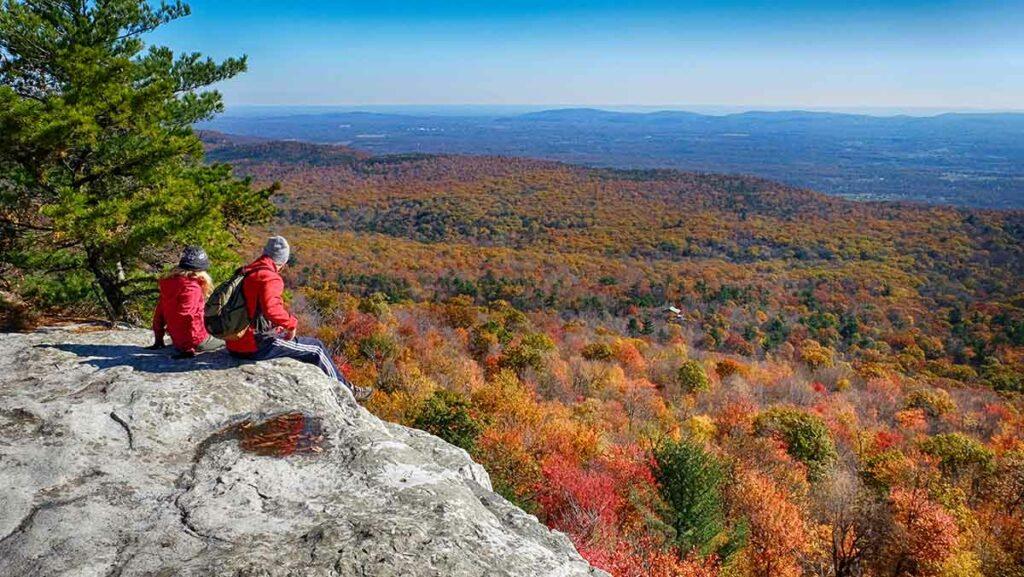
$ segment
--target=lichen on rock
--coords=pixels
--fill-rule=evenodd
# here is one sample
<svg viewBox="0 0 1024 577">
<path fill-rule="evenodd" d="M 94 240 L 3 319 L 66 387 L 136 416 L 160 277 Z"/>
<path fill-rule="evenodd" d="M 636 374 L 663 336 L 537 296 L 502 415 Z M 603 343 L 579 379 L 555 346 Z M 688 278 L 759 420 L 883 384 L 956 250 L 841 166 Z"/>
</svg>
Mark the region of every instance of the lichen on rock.
<svg viewBox="0 0 1024 577">
<path fill-rule="evenodd" d="M 0 334 L 0 576 L 23 576 L 365 576 L 603 575 L 582 559 L 565 536 L 552 531 L 490 490 L 489 476 L 464 451 L 426 433 L 379 421 L 313 367 L 287 360 L 262 363 L 241 362 L 219 352 L 184 361 L 172 360 L 167 352 L 145 350 L 146 332 L 135 330 L 87 331 L 80 327 L 62 327 L 25 334 Z M 294 455 L 246 450 L 236 427 L 299 413 L 316 421 L 287 421 L 266 429 L 271 435 L 290 434 L 280 427 L 304 427 Z"/>
</svg>

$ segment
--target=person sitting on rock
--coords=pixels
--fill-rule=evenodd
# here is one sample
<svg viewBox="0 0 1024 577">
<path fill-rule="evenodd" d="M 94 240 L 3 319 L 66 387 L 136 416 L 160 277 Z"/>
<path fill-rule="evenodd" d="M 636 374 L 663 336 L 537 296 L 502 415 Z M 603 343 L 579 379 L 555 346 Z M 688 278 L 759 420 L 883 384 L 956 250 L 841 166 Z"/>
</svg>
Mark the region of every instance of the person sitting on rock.
<svg viewBox="0 0 1024 577">
<path fill-rule="evenodd" d="M 372 390 L 355 386 L 348 382 L 337 368 L 323 343 L 316 338 L 296 336 L 298 320 L 285 309 L 282 298 L 284 283 L 279 271 L 287 264 L 290 254 L 290 247 L 286 239 L 280 236 L 275 236 L 268 239 L 261 256 L 243 269 L 246 275 L 242 283 L 250 324 L 241 337 L 227 341 L 227 349 L 235 357 L 254 360 L 267 360 L 277 358 L 291 358 L 307 363 L 316 365 L 328 376 L 350 388 L 356 400 L 364 400 L 372 394 Z"/>
<path fill-rule="evenodd" d="M 204 250 L 197 246 L 188 246 L 184 250 L 177 266 L 159 280 L 159 299 L 153 314 L 152 325 L 154 344 L 147 348 L 155 350 L 164 347 L 164 337 L 167 333 L 178 352 L 173 358 L 191 358 L 198 352 L 212 351 L 223 346 L 224 342 L 209 335 L 204 324 L 204 303 L 213 290 L 213 282 L 207 271 L 209 267 L 209 260 Z"/>
</svg>

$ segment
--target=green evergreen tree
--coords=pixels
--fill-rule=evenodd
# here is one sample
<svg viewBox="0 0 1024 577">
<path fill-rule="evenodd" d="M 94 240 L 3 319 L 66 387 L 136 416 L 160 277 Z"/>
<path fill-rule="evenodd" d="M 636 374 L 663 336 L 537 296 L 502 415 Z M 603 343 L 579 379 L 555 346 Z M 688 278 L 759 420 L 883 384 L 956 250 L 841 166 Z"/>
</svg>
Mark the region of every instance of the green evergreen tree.
<svg viewBox="0 0 1024 577">
<path fill-rule="evenodd" d="M 131 303 L 153 291 L 152 275 L 186 243 L 202 244 L 215 262 L 226 263 L 238 257 L 230 250 L 244 225 L 267 220 L 274 212 L 269 197 L 277 187 L 255 190 L 248 180 L 235 179 L 228 165 L 204 165 L 202 144 L 191 127 L 223 110 L 220 93 L 204 88 L 245 71 L 245 57 L 217 62 L 195 53 L 175 55 L 168 47 L 147 47 L 142 37 L 162 25 L 189 14 L 188 6 L 180 2 L 155 6 L 140 0 L 0 0 L 0 224 L 3 234 L 0 274 L 8 285 L 41 302 L 80 303 L 87 299 L 101 304 L 112 321 L 132 317 Z"/>
<path fill-rule="evenodd" d="M 672 510 L 670 522 L 676 532 L 676 542 L 683 554 L 697 549 L 703 556 L 712 553 L 723 547 L 731 552 L 726 534 L 726 519 L 722 488 L 726 478 L 725 470 L 716 457 L 707 452 L 701 445 L 687 440 L 676 442 L 667 442 L 658 447 L 654 454 L 657 466 L 655 472 L 661 494 Z"/>
</svg>

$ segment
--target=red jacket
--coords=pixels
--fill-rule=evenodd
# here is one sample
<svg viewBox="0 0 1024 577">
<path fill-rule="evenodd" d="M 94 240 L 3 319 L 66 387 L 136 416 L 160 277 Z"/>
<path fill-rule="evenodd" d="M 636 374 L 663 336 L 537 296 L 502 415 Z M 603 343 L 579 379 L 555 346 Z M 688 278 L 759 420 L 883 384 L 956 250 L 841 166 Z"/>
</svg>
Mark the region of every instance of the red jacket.
<svg viewBox="0 0 1024 577">
<path fill-rule="evenodd" d="M 257 337 L 272 333 L 278 328 L 289 331 L 297 327 L 298 320 L 285 309 L 282 298 L 284 286 L 283 280 L 278 271 L 278 266 L 270 257 L 262 256 L 243 269 L 248 273 L 242 285 L 251 324 L 241 338 L 225 343 L 229 352 L 246 354 L 254 353 L 258 350 Z"/>
<path fill-rule="evenodd" d="M 156 340 L 162 342 L 166 331 L 175 347 L 181 351 L 194 352 L 194 348 L 209 338 L 204 323 L 205 297 L 201 280 L 184 276 L 173 276 L 159 280 L 159 300 L 153 315 L 152 328 Z"/>
</svg>

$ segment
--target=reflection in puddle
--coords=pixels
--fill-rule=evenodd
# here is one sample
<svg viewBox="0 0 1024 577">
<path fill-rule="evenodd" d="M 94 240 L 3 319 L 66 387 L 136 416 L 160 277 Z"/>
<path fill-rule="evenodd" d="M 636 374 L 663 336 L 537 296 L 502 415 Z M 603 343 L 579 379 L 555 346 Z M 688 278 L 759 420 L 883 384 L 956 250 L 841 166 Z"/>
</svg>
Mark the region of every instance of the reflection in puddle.
<svg viewBox="0 0 1024 577">
<path fill-rule="evenodd" d="M 292 412 L 279 415 L 260 421 L 245 420 L 233 426 L 231 433 L 238 436 L 240 449 L 263 456 L 283 457 L 297 453 L 319 453 L 323 451 L 324 434 L 321 419 L 298 412 Z"/>
</svg>

